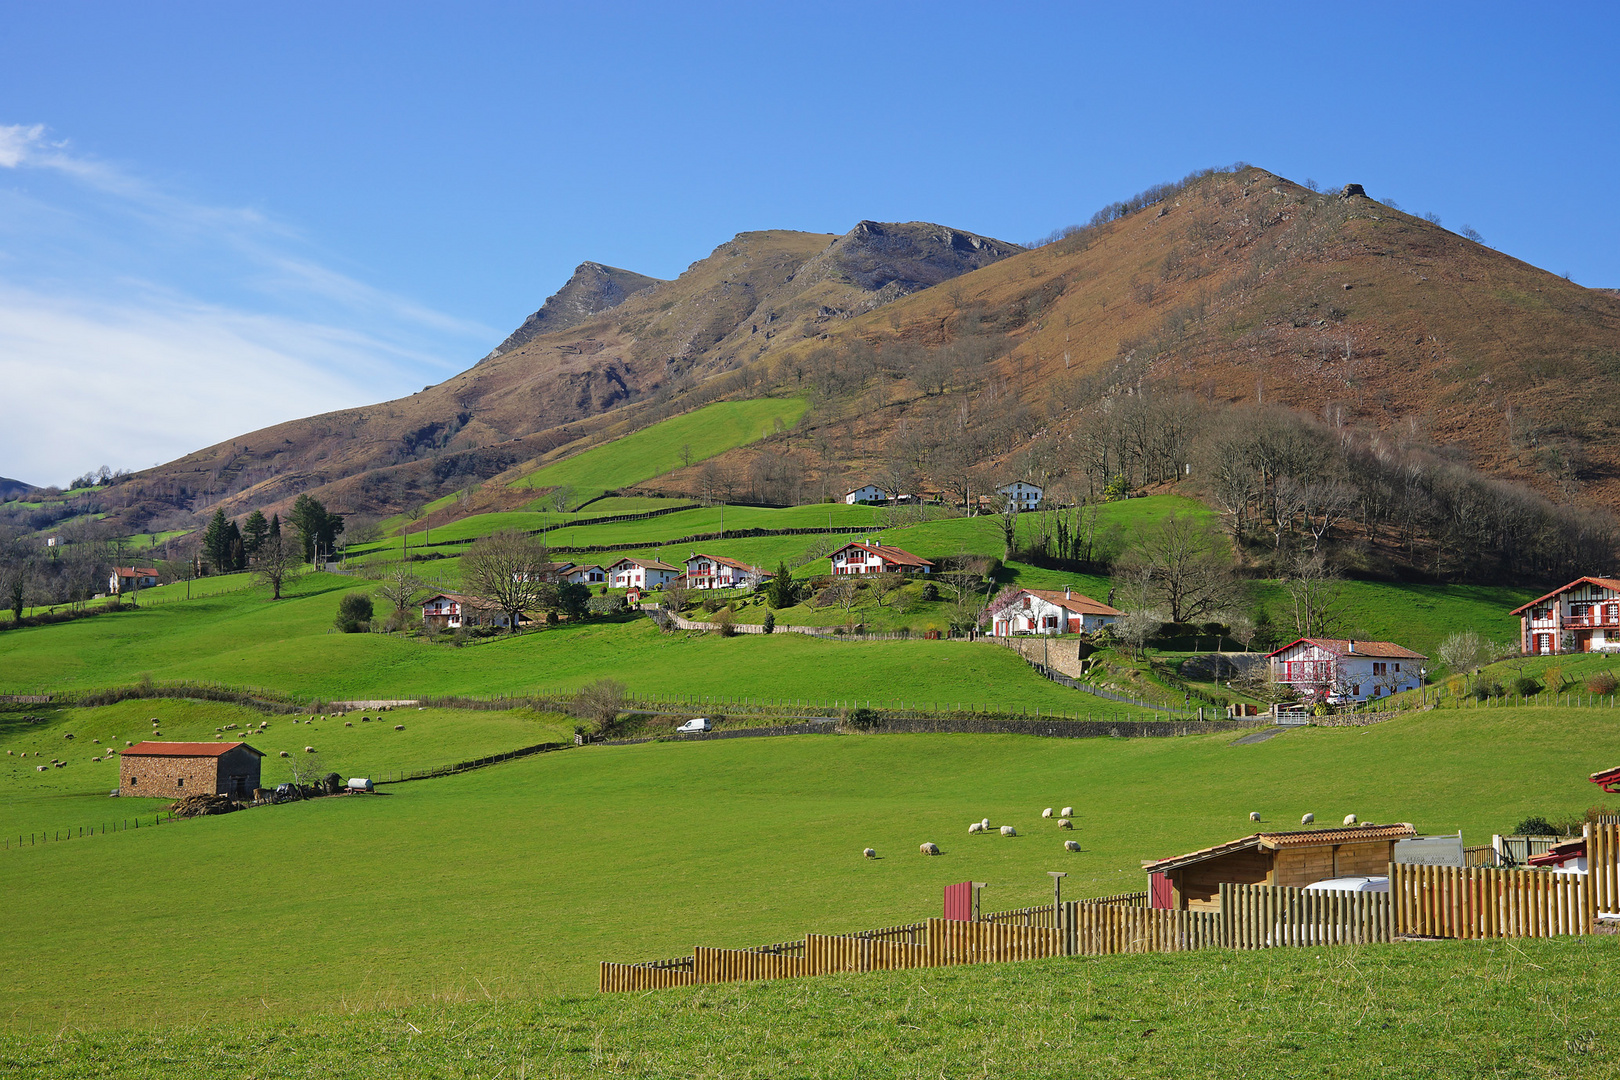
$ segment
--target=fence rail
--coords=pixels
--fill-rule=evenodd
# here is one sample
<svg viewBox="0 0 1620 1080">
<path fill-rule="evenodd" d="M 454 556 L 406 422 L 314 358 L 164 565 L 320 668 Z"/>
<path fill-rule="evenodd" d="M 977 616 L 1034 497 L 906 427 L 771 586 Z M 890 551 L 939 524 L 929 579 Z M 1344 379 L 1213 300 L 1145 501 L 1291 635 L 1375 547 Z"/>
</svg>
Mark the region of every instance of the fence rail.
<svg viewBox="0 0 1620 1080">
<path fill-rule="evenodd" d="M 1383 942 L 1391 940 L 1391 894 L 1309 890 L 1296 887 L 1222 883 L 1219 892 L 1222 943 L 1236 949 Z"/>
</svg>

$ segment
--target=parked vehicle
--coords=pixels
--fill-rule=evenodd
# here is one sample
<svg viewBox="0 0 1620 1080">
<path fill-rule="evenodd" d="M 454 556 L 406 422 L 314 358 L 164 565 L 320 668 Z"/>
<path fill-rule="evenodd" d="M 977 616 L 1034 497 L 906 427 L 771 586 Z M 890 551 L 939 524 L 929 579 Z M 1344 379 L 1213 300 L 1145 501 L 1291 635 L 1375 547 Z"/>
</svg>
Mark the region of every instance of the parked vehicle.
<svg viewBox="0 0 1620 1080">
<path fill-rule="evenodd" d="M 1323 880 L 1305 886 L 1306 891 L 1376 892 L 1388 893 L 1389 889 L 1389 880 L 1387 876 L 1368 877 L 1364 876 L 1350 876 Z"/>
<path fill-rule="evenodd" d="M 691 733 L 706 732 L 710 730 L 712 725 L 708 719 L 704 718 L 695 718 L 680 725 L 676 730 L 677 733 Z"/>
</svg>

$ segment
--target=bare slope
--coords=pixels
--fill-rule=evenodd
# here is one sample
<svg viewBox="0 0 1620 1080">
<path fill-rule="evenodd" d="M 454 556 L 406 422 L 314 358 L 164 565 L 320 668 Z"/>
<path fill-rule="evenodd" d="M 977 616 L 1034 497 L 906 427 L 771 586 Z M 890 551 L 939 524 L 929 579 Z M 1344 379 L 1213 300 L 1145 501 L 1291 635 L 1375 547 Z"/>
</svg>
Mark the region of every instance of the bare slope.
<svg viewBox="0 0 1620 1080">
<path fill-rule="evenodd" d="M 581 264 L 563 287 L 553 295 L 506 339 L 490 353 L 491 357 L 505 353 L 542 334 L 567 330 L 593 316 L 616 307 L 632 295 L 658 284 L 661 280 L 625 270 L 587 261 Z"/>
</svg>

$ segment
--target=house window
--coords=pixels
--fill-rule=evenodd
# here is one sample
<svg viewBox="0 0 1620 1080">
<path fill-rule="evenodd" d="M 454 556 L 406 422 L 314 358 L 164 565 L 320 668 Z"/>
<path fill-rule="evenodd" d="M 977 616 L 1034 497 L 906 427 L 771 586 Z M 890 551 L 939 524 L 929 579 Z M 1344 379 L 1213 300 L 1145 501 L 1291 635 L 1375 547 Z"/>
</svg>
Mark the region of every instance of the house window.
<svg viewBox="0 0 1620 1080">
<path fill-rule="evenodd" d="M 1022 605 L 1025 609 L 1029 609 L 1031 606 L 1031 597 L 1025 596 L 1022 601 Z"/>
<path fill-rule="evenodd" d="M 1401 669 L 1400 663 L 1394 663 L 1394 669 L 1396 673 L 1400 673 Z"/>
<path fill-rule="evenodd" d="M 180 777 L 176 779 L 176 788 L 183 788 L 185 782 L 184 777 Z"/>
<path fill-rule="evenodd" d="M 1355 696 L 1361 696 L 1361 684 L 1354 684 L 1352 688 L 1352 694 Z"/>
<path fill-rule="evenodd" d="M 130 784 L 132 787 L 138 785 L 138 776 L 131 775 L 130 780 Z"/>
</svg>

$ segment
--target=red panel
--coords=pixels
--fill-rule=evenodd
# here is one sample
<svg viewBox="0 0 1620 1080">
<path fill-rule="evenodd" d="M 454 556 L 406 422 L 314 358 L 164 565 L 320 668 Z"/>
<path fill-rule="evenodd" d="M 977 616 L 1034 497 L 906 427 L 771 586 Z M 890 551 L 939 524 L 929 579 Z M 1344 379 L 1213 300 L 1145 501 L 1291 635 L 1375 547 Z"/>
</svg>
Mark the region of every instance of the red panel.
<svg viewBox="0 0 1620 1080">
<path fill-rule="evenodd" d="M 945 886 L 943 893 L 943 918 L 949 920 L 972 921 L 972 882 L 961 883 Z"/>
<path fill-rule="evenodd" d="M 1166 874 L 1162 872 L 1150 873 L 1150 907 L 1157 909 L 1171 909 L 1174 905 L 1172 886 Z"/>
</svg>

